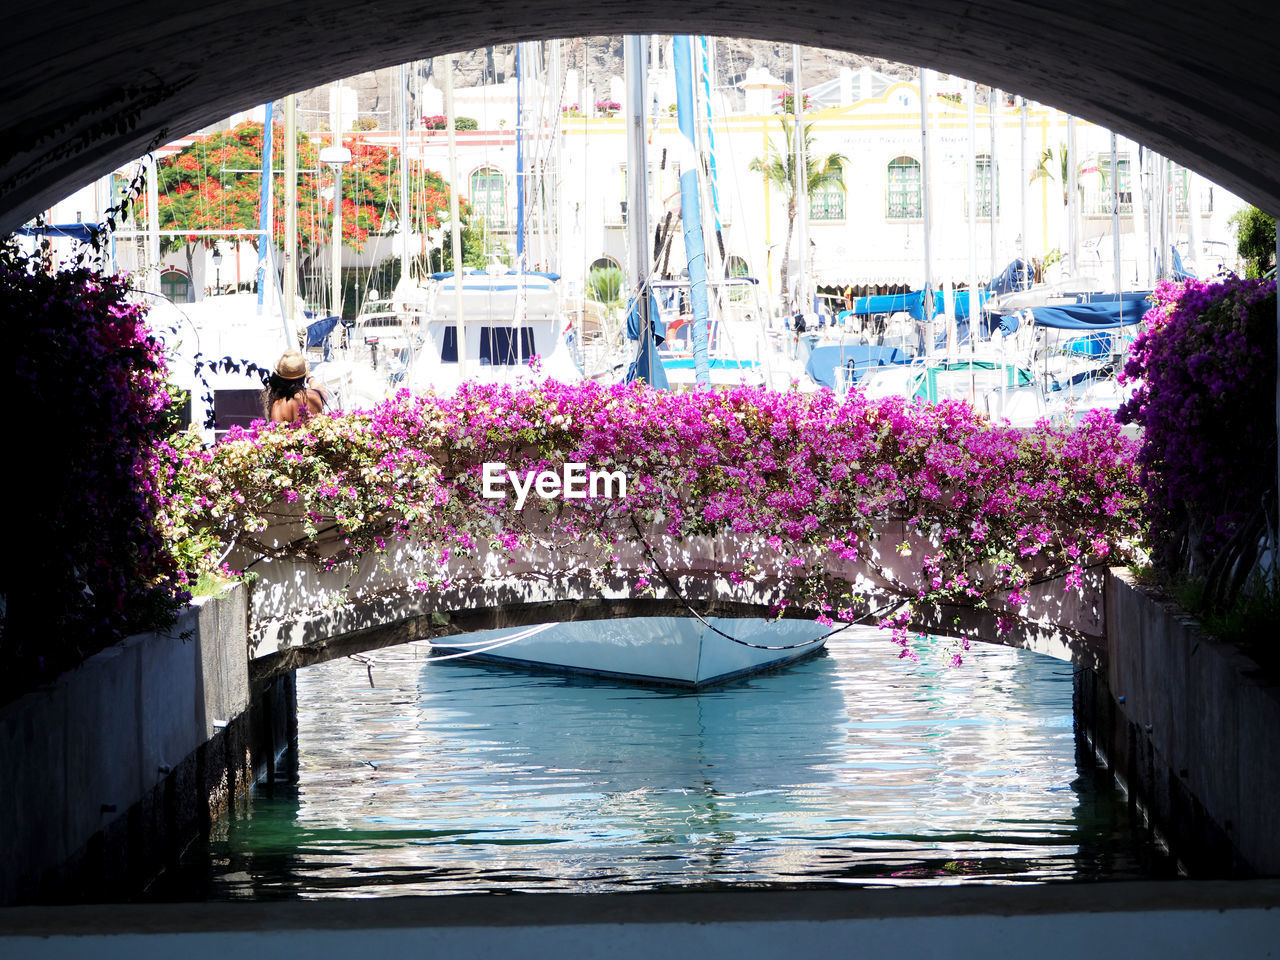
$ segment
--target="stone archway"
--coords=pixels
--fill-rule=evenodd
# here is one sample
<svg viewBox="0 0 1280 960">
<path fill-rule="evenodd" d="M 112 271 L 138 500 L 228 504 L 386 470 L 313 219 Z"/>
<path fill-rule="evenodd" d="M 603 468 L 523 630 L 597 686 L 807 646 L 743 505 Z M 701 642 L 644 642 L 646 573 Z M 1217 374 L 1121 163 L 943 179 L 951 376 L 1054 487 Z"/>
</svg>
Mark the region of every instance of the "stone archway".
<svg viewBox="0 0 1280 960">
<path fill-rule="evenodd" d="M 1088 0 L 1066 5 L 1045 0 L 933 3 L 922 0 L 817 0 L 801 5 L 746 0 L 730 5 L 691 6 L 669 0 L 492 0 L 482 9 L 391 0 L 372 7 L 331 0 L 249 7 L 227 0 L 157 14 L 155 5 L 134 0 L 111 4 L 69 0 L 13 20 L 0 43 L 7 67 L 0 88 L 0 230 L 10 230 L 76 187 L 163 142 L 252 104 L 373 67 L 501 42 L 565 35 L 655 31 L 749 36 L 849 50 L 935 67 L 1060 107 L 1134 137 L 1273 213 L 1280 212 L 1280 74 L 1273 46 L 1280 31 L 1280 6 L 1255 0 L 1250 18 L 1205 16 L 1202 4 L 1164 4 L 1154 16 L 1150 7 Z"/>
</svg>

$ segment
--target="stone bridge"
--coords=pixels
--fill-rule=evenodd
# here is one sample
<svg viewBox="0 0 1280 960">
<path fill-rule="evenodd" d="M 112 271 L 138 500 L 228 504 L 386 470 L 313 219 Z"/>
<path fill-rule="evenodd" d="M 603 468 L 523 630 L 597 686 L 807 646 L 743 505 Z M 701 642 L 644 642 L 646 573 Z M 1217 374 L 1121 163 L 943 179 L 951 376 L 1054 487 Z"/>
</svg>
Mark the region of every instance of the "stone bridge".
<svg viewBox="0 0 1280 960">
<path fill-rule="evenodd" d="M 306 5 L 219 0 L 162 10 L 144 0 L 67 0 L 9 19 L 0 45 L 6 67 L 0 85 L 0 231 L 8 231 L 82 185 L 154 147 L 250 106 L 367 69 L 515 40 L 644 32 L 677 32 L 756 37 L 856 52 L 937 68 L 1068 110 L 1146 144 L 1274 214 L 1280 212 L 1280 69 L 1274 43 L 1280 32 L 1280 4 L 1255 0 L 1217 11 L 1187 0 L 1170 0 L 1159 5 L 1088 0 L 1065 4 L 1051 0 L 807 0 L 803 3 L 763 0 L 694 4 L 672 0 L 487 0 L 481 6 L 394 0 L 368 5 L 336 0 L 311 0 Z"/>
<path fill-rule="evenodd" d="M 874 623 L 916 597 L 922 585 L 919 557 L 935 545 L 900 522 L 881 523 L 862 558 L 847 561 L 818 546 L 790 547 L 787 559 L 773 553 L 762 543 L 730 534 L 672 539 L 654 527 L 610 547 L 609 558 L 580 540 L 552 539 L 515 554 L 485 548 L 450 560 L 438 585 L 423 580 L 423 569 L 436 569 L 424 543 L 408 539 L 327 570 L 312 560 L 289 556 L 266 559 L 260 552 L 236 548 L 229 565 L 258 575 L 250 597 L 251 672 L 264 677 L 314 663 L 388 646 L 480 630 L 556 622 L 654 616 L 770 617 L 784 598 L 786 617 L 813 619 L 824 613 L 819 600 L 796 599 L 797 569 L 820 579 L 834 595 L 851 589 L 861 622 Z M 1016 608 L 997 601 L 985 610 L 971 606 L 916 603 L 909 624 L 914 631 L 1018 646 L 1098 669 L 1106 662 L 1105 567 L 1087 570 L 1082 590 L 1065 590 L 1063 577 L 1047 576 L 1023 593 L 1027 603 Z M 298 535 L 300 526 L 281 525 L 265 535 L 272 544 L 283 547 Z M 333 531 L 318 539 L 322 556 L 340 552 L 342 535 Z M 755 556 L 751 580 L 735 584 L 730 576 L 741 569 L 746 555 Z M 800 568 L 789 560 L 797 556 L 805 562 Z"/>
</svg>

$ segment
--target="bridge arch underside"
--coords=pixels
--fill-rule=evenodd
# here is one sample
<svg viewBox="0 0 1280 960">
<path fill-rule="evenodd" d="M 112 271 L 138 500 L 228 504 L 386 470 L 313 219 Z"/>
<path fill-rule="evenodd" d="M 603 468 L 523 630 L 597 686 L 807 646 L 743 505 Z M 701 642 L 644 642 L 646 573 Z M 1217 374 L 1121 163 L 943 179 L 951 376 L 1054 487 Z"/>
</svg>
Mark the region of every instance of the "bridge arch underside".
<svg viewBox="0 0 1280 960">
<path fill-rule="evenodd" d="M 6 68 L 0 87 L 0 230 L 8 231 L 68 193 L 134 156 L 250 105 L 375 67 L 512 40 L 635 32 L 678 32 L 757 37 L 864 53 L 937 68 L 1056 106 L 1135 138 L 1273 213 L 1280 212 L 1280 73 L 1274 47 L 1280 32 L 1280 4 L 1253 0 L 1221 16 L 1199 3 L 1117 4 L 1108 0 L 999 0 L 938 3 L 927 0 L 815 0 L 690 4 L 673 0 L 492 0 L 479 4 L 435 4 L 421 0 L 383 0 L 374 6 L 339 0 L 247 5 L 233 0 L 161 8 L 140 0 L 68 0 L 9 18 L 0 44 Z"/>
<path fill-rule="evenodd" d="M 860 623 L 876 625 L 888 614 L 907 613 L 911 631 L 1030 649 L 1094 669 L 1103 669 L 1106 659 L 1105 566 L 1085 569 L 1080 589 L 1066 589 L 1063 576 L 1034 577 L 1017 607 L 992 596 L 985 607 L 919 601 L 923 580 L 917 563 L 929 541 L 897 523 L 884 526 L 859 559 L 841 559 L 820 547 L 793 548 L 788 557 L 767 562 L 756 552 L 751 579 L 733 582 L 752 543 L 729 534 L 673 540 L 647 530 L 643 544 L 619 543 L 607 573 L 580 543 L 544 545 L 512 555 L 487 552 L 451 559 L 449 569 L 429 583 L 420 579 L 429 550 L 414 541 L 402 541 L 381 552 L 327 569 L 291 555 L 263 562 L 259 552 L 231 553 L 230 564 L 259 575 L 251 591 L 250 624 L 251 673 L 261 677 L 384 647 L 478 631 L 552 623 L 634 617 L 770 618 L 782 607 L 785 617 L 813 620 L 832 609 L 824 604 L 849 605 Z M 796 576 L 790 557 L 803 559 L 803 588 Z M 815 637 L 841 626 L 813 625 Z M 880 544 L 906 544 L 908 554 Z M 892 656 L 889 630 L 885 630 L 886 656 Z"/>
</svg>

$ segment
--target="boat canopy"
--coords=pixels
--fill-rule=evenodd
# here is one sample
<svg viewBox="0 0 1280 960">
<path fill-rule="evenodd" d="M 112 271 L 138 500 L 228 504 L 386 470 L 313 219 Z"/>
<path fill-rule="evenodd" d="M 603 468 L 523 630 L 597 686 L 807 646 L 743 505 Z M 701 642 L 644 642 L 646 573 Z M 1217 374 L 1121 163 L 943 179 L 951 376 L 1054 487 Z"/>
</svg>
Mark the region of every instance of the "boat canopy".
<svg viewBox="0 0 1280 960">
<path fill-rule="evenodd" d="M 923 291 L 914 291 L 903 294 L 877 295 L 855 298 L 849 313 L 857 316 L 903 312 L 908 312 L 914 319 L 923 319 Z"/>
</svg>

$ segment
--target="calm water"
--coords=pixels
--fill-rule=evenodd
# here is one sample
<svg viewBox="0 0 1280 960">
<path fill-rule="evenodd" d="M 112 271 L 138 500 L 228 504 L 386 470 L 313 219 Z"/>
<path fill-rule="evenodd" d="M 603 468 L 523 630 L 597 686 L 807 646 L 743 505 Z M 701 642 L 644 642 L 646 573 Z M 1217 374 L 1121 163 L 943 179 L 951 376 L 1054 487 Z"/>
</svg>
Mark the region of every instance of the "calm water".
<svg viewBox="0 0 1280 960">
<path fill-rule="evenodd" d="M 673 692 L 456 662 L 428 665 L 415 647 L 378 652 L 371 687 L 365 665 L 345 660 L 300 671 L 297 782 L 256 790 L 248 805 L 217 824 L 207 846 L 189 855 L 180 897 L 267 899 L 558 890 L 592 892 L 658 888 L 827 884 L 889 885 L 1148 878 L 1174 875 L 1171 862 L 1134 823 L 1108 775 L 1077 767 L 1070 666 L 1039 655 L 997 647 L 975 648 L 961 669 L 947 668 L 941 642 L 916 664 L 895 659 L 895 647 L 880 637 L 834 637 L 825 656 L 702 694 Z"/>
</svg>

